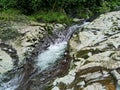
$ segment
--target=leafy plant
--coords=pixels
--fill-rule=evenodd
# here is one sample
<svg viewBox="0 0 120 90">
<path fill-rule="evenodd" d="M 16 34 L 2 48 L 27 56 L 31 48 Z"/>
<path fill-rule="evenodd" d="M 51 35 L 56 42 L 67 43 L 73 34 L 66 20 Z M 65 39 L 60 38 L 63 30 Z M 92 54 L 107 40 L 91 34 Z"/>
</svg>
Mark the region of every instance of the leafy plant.
<svg viewBox="0 0 120 90">
<path fill-rule="evenodd" d="M 5 9 L 11 8 L 16 6 L 16 0 L 0 0 L 0 10 Z"/>
<path fill-rule="evenodd" d="M 104 4 L 103 2 L 100 8 L 99 7 L 99 12 L 102 13 L 104 13 L 110 11 L 110 7 L 106 4 L 108 4 L 106 1 Z"/>
</svg>

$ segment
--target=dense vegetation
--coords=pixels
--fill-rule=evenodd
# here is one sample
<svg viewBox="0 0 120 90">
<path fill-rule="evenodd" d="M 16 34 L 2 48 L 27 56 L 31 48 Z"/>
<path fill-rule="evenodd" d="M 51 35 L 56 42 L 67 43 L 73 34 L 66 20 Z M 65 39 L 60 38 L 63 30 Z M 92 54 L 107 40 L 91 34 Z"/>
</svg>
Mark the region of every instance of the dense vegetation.
<svg viewBox="0 0 120 90">
<path fill-rule="evenodd" d="M 2 26 L 1 22 L 6 21 L 4 22 L 9 21 L 26 22 L 26 20 L 33 20 L 42 22 L 59 23 L 64 23 L 68 24 L 72 22 L 72 18 L 74 17 L 81 18 L 88 18 L 97 14 L 104 13 L 113 10 L 120 9 L 120 0 L 0 0 L 0 22 L 1 26 Z M 19 36 L 19 34 L 16 30 L 9 28 L 5 28 L 7 29 L 0 28 L 0 37 L 2 40 L 6 40 L 15 38 L 15 37 Z"/>
<path fill-rule="evenodd" d="M 24 14 L 29 15 L 32 19 L 40 21 L 53 22 L 61 22 L 65 21 L 70 22 L 69 17 L 88 18 L 91 16 L 102 13 L 107 12 L 109 11 L 118 9 L 120 5 L 120 0 L 0 0 L 0 10 L 3 11 L 7 10 L 8 9 L 12 8 L 20 10 L 20 12 Z"/>
</svg>

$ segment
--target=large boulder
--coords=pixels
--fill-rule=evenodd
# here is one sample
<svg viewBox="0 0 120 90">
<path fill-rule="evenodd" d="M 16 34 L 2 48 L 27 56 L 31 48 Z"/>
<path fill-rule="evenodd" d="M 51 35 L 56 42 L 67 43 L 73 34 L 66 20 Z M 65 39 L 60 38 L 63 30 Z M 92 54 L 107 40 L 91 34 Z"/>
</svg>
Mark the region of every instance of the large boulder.
<svg viewBox="0 0 120 90">
<path fill-rule="evenodd" d="M 53 90 L 56 88 L 58 88 L 55 90 L 116 90 L 116 81 L 118 78 L 115 77 L 119 76 L 120 58 L 120 11 L 114 11 L 116 12 L 112 12 L 100 15 L 98 18 L 86 25 L 82 28 L 80 28 L 79 33 L 74 34 L 69 43 L 70 47 L 71 55 L 73 58 L 73 60 L 68 75 L 64 76 L 65 77 L 57 78 L 53 83 Z M 117 72 L 113 72 L 114 69 Z"/>
</svg>

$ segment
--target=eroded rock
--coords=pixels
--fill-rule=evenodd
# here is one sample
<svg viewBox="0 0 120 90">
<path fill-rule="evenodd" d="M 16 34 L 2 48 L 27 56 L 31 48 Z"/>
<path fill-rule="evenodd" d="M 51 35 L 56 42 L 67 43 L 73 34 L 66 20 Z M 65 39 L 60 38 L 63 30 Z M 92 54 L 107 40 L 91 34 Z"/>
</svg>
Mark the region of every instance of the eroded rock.
<svg viewBox="0 0 120 90">
<path fill-rule="evenodd" d="M 119 73 L 119 69 L 116 68 L 118 68 L 120 67 L 120 55 L 119 57 L 120 49 L 120 20 L 119 15 L 120 17 L 120 11 L 115 11 L 117 12 L 112 12 L 100 15 L 97 19 L 93 21 L 89 24 L 85 26 L 81 29 L 79 31 L 81 32 L 74 34 L 69 43 L 71 52 L 71 56 L 73 56 L 73 61 L 70 69 L 68 75 L 64 76 L 65 77 L 58 78 L 53 82 L 53 86 L 59 88 L 59 90 L 117 90 L 115 89 L 119 90 L 119 84 L 116 85 L 116 83 L 119 83 L 118 77 L 120 74 L 118 73 L 117 77 L 110 72 L 116 69 L 117 69 L 117 73 L 118 71 Z M 67 79 L 67 83 L 66 81 Z M 62 86 L 61 84 L 62 82 Z"/>
</svg>

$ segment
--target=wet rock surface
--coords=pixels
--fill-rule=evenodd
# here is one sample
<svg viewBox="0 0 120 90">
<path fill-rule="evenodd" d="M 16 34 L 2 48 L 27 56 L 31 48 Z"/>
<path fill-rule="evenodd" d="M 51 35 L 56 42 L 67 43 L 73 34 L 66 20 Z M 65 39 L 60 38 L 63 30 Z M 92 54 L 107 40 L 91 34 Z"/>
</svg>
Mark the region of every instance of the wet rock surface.
<svg viewBox="0 0 120 90">
<path fill-rule="evenodd" d="M 1 57 L 2 62 L 0 63 L 1 65 L 0 72 L 3 74 L 0 74 L 0 89 L 3 90 L 9 89 L 12 90 L 35 90 L 33 89 L 37 90 L 45 88 L 46 84 L 50 82 L 48 81 L 55 78 L 53 77 L 59 76 L 63 76 L 61 75 L 65 73 L 66 73 L 70 65 L 69 66 L 70 59 L 67 59 L 67 55 L 64 56 L 66 56 L 63 61 L 59 61 L 57 66 L 55 66 L 51 69 L 46 70 L 42 73 L 39 71 L 35 64 L 36 63 L 36 59 L 38 55 L 39 54 L 46 50 L 47 50 L 50 45 L 55 43 L 58 42 L 58 43 L 62 42 L 64 38 L 65 38 L 63 34 L 66 34 L 66 32 L 60 31 L 65 29 L 65 25 L 59 24 L 47 24 L 32 22 L 33 23 L 25 24 L 18 24 L 14 23 L 13 26 L 13 27 L 17 29 L 21 34 L 18 38 L 6 41 L 2 41 L 0 45 L 1 51 L 1 56 L 5 56 L 3 57 Z M 17 67 L 14 67 L 14 64 L 17 64 Z M 17 59 L 16 62 L 14 62 L 16 61 L 12 59 Z M 4 63 L 5 61 L 5 64 L 9 64 L 8 65 L 4 65 Z M 65 71 L 61 71 L 64 69 Z M 4 58 L 6 60 L 3 60 Z M 3 70 L 4 68 L 4 72 Z M 62 72 L 62 74 L 60 73 Z M 45 77 L 45 81 L 44 79 Z"/>
<path fill-rule="evenodd" d="M 112 12 L 100 15 L 99 17 L 90 23 L 79 30 L 80 32 L 74 34 L 69 43 L 71 52 L 70 54 L 73 58 L 71 65 L 71 67 L 69 70 L 68 74 L 63 77 L 57 78 L 53 83 L 53 85 L 52 90 L 119 90 L 119 78 L 120 74 L 119 70 L 120 64 L 120 22 L 120 11 L 115 11 L 117 12 Z"/>
<path fill-rule="evenodd" d="M 70 39 L 71 35 L 78 27 L 75 25 L 76 26 L 72 26 L 68 29 L 63 31 L 54 31 L 53 34 L 49 35 L 44 38 L 43 42 L 38 44 L 38 45 L 31 54 L 27 59 L 26 57 L 26 63 L 24 67 L 23 73 L 23 77 L 21 81 L 17 90 L 42 90 L 46 89 L 47 90 L 49 87 L 49 83 L 53 81 L 56 77 L 59 77 L 65 75 L 68 71 L 70 64 L 71 58 L 68 52 L 70 51 L 67 48 L 67 41 Z M 70 29 L 70 33 L 69 31 Z M 49 56 L 48 54 L 49 52 Z"/>
<path fill-rule="evenodd" d="M 19 29 L 21 36 L 18 38 L 0 44 L 6 44 L 2 46 L 1 45 L 0 58 L 0 69 L 3 76 L 0 75 L 1 80 L 0 81 L 1 82 L 6 82 L 0 85 L 2 86 L 3 84 L 3 89 L 0 90 L 4 90 L 4 88 L 9 87 L 6 89 L 15 90 L 119 90 L 120 84 L 120 67 L 119 69 L 120 63 L 120 27 L 120 13 L 118 10 L 117 12 L 113 12 L 105 14 L 100 15 L 100 17 L 81 28 L 78 31 L 73 34 L 72 30 L 76 29 L 76 26 L 69 29 L 69 33 L 68 31 L 61 31 L 57 32 L 57 31 L 52 32 L 51 29 L 54 29 L 53 28 L 57 30 L 65 29 L 63 25 L 59 24 L 53 25 L 49 25 L 37 23 L 34 22 L 29 24 L 30 25 L 26 25 L 20 24 L 22 25 L 15 24 L 14 27 L 15 28 Z M 45 51 L 49 50 L 48 46 L 65 41 L 67 42 L 70 38 L 69 47 L 69 51 L 68 49 L 64 51 L 63 58 L 62 58 L 54 65 L 46 69 L 41 72 L 36 64 L 36 58 L 37 56 Z M 14 70 L 10 71 L 17 63 L 18 67 Z M 6 70 L 6 68 L 4 69 L 6 62 L 8 65 Z M 20 66 L 22 61 L 25 65 Z M 71 37 L 72 33 L 73 35 L 71 39 Z M 12 61 L 16 61 L 15 63 Z M 25 63 L 24 61 L 20 60 L 25 60 Z M 46 37 L 43 36 L 46 35 Z M 2 47 L 5 46 L 7 47 Z"/>
<path fill-rule="evenodd" d="M 36 52 L 39 47 L 36 47 L 40 45 L 38 44 L 41 43 L 45 42 L 45 39 L 42 38 L 49 34 L 48 31 L 50 32 L 51 31 L 54 29 L 58 29 L 60 30 L 66 27 L 64 26 L 66 25 L 58 24 L 49 24 L 33 22 L 32 21 L 30 22 L 25 23 L 21 22 L 11 22 L 13 21 L 6 22 L 0 21 L 0 25 L 1 23 L 0 29 L 2 29 L 3 30 L 8 28 L 11 29 L 17 30 L 19 33 L 21 35 L 13 39 L 4 40 L 3 41 L 1 37 L 0 40 L 0 66 L 1 70 L 0 68 L 0 73 L 2 73 L 4 69 L 4 68 L 6 69 L 5 72 L 9 71 L 10 70 L 15 66 L 19 66 L 20 64 L 24 64 L 26 62 L 25 59 L 28 56 L 30 56 L 30 54 Z M 48 47 L 47 44 L 47 40 L 46 43 L 46 47 Z M 4 67 L 3 63 L 4 64 L 6 64 L 6 66 Z M 8 62 L 8 66 L 10 67 L 7 67 L 7 64 Z"/>
</svg>

